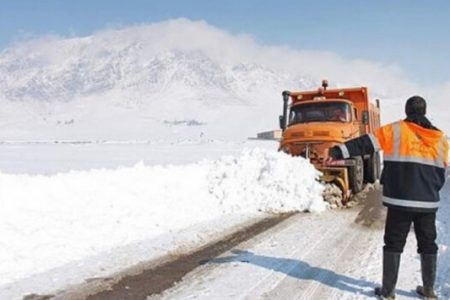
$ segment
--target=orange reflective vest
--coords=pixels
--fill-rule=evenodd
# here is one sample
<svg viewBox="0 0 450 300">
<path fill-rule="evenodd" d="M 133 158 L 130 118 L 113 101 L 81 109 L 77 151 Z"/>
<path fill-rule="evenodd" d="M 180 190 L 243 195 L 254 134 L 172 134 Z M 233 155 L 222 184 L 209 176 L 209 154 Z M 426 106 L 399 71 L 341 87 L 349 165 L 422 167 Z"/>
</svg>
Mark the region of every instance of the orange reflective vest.
<svg viewBox="0 0 450 300">
<path fill-rule="evenodd" d="M 337 146 L 340 150 L 343 158 L 364 155 L 383 150 L 384 165 L 381 180 L 383 187 L 383 202 L 385 206 L 414 211 L 433 212 L 439 208 L 439 192 L 445 182 L 445 170 L 448 165 L 448 155 L 449 145 L 446 137 L 442 131 L 424 128 L 414 123 L 405 121 L 399 121 L 379 128 L 374 134 L 369 134 Z"/>
<path fill-rule="evenodd" d="M 448 167 L 448 143 L 444 134 L 440 131 L 428 129 L 422 127 L 412 122 L 399 121 L 382 127 L 376 131 L 375 135 L 379 145 L 384 152 L 384 160 L 395 162 L 409 162 L 428 165 L 443 168 Z"/>
</svg>

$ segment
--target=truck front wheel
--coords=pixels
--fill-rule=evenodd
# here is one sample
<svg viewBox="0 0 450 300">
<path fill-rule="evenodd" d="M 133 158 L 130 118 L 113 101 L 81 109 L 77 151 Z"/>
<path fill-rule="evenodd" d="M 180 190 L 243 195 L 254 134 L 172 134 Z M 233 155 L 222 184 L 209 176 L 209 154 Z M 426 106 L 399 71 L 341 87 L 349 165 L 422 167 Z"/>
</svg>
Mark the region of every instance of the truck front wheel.
<svg viewBox="0 0 450 300">
<path fill-rule="evenodd" d="M 349 170 L 349 181 L 350 187 L 353 193 L 357 193 L 359 192 L 363 189 L 364 177 L 364 163 L 362 157 L 356 157 L 354 158 L 355 162 L 354 166 L 349 167 L 348 172 Z"/>
</svg>

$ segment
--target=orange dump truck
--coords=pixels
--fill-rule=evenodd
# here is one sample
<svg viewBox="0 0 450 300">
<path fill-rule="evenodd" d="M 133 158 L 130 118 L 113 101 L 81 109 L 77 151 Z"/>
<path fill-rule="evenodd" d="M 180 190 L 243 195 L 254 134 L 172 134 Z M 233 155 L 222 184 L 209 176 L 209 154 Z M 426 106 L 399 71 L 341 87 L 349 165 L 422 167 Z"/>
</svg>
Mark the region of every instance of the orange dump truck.
<svg viewBox="0 0 450 300">
<path fill-rule="evenodd" d="M 280 118 L 280 125 L 282 132 L 279 150 L 294 156 L 302 156 L 310 160 L 323 174 L 321 178 L 325 182 L 335 184 L 342 192 L 342 202 L 346 202 L 352 193 L 357 193 L 362 190 L 364 182 L 374 183 L 380 176 L 380 158 L 379 153 L 369 156 L 334 161 L 327 165 L 324 160 L 327 156 L 330 147 L 365 134 L 374 132 L 380 125 L 380 118 L 379 101 L 377 100 L 375 105 L 369 102 L 368 91 L 366 87 L 327 89 L 329 83 L 324 80 L 320 88 L 313 91 L 283 92 L 283 114 Z"/>
</svg>

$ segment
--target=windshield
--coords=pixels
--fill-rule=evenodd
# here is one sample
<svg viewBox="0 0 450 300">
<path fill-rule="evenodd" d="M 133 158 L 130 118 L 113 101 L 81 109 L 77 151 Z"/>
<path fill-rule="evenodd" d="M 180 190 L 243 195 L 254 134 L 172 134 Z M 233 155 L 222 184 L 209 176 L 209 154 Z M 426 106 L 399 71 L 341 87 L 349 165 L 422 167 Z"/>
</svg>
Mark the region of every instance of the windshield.
<svg viewBox="0 0 450 300">
<path fill-rule="evenodd" d="M 289 121 L 289 125 L 300 123 L 315 122 L 326 122 L 330 121 L 341 122 L 351 122 L 351 108 L 349 104 L 341 102 L 319 102 L 317 103 L 309 103 L 297 105 L 291 108 L 290 116 Z"/>
</svg>

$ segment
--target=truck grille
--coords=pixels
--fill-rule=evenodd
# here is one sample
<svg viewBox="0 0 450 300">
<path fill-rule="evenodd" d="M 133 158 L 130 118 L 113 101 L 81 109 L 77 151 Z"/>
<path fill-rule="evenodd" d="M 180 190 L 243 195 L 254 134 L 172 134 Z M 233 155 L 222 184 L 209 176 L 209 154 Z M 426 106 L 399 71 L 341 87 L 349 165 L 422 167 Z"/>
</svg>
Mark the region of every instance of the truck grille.
<svg viewBox="0 0 450 300">
<path fill-rule="evenodd" d="M 304 137 L 305 135 L 305 133 L 303 132 L 294 132 L 296 133 L 292 133 L 292 137 Z"/>
<path fill-rule="evenodd" d="M 313 135 L 316 136 L 330 136 L 330 132 L 328 131 L 313 131 Z"/>
</svg>

